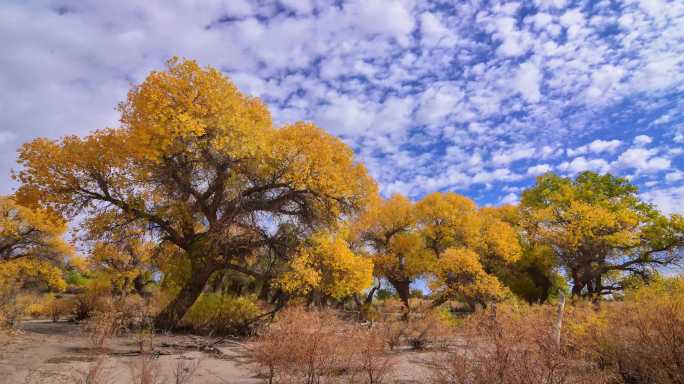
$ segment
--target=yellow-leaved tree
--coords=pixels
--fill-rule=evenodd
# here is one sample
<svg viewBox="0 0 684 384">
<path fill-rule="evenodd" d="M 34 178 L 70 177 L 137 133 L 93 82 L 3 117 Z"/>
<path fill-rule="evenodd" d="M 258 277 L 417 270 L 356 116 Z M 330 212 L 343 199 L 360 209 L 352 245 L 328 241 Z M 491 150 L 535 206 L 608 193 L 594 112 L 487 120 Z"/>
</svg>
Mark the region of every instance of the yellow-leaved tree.
<svg viewBox="0 0 684 384">
<path fill-rule="evenodd" d="M 67 228 L 66 223 L 48 211 L 40 209 L 31 209 L 17 203 L 14 198 L 0 195 L 0 263 L 25 258 L 39 259 L 45 261 L 55 261 L 64 262 L 61 259 L 72 254 L 73 250 L 62 238 Z"/>
<path fill-rule="evenodd" d="M 452 299 L 463 300 L 472 307 L 476 304 L 486 305 L 487 302 L 499 299 L 506 293 L 506 289 L 496 277 L 496 271 L 519 259 L 521 255 L 521 248 L 516 230 L 489 209 L 478 209 L 474 201 L 452 192 L 441 193 L 437 192 L 426 196 L 416 204 L 418 231 L 423 238 L 426 246 L 431 252 L 436 260 L 432 269 L 434 277 L 430 285 L 436 303 Z"/>
<path fill-rule="evenodd" d="M 20 289 L 30 285 L 55 291 L 63 291 L 66 287 L 66 283 L 63 278 L 63 268 L 74 250 L 62 238 L 66 230 L 66 224 L 45 210 L 27 208 L 18 204 L 12 197 L 0 196 L 0 311 L 9 314 Z M 13 316 L 10 316 L 1 321 L 13 321 Z"/>
<path fill-rule="evenodd" d="M 297 252 L 290 263 L 290 269 L 281 276 L 278 282 L 280 287 L 289 294 L 308 295 L 311 303 L 323 304 L 322 300 L 328 297 L 336 300 L 340 300 L 362 292 L 371 285 L 373 277 L 373 266 L 372 261 L 351 251 L 345 238 L 346 230 L 335 233 L 324 231 L 313 234 Z"/>
<path fill-rule="evenodd" d="M 416 233 L 417 219 L 414 204 L 403 195 L 396 194 L 387 199 L 376 201 L 359 220 L 355 225 L 355 235 L 361 243 L 370 248 L 374 267 L 374 275 L 387 279 L 395 290 L 407 309 L 409 305 L 410 284 L 430 271 L 434 263 L 434 256 L 428 252 L 422 237 Z"/>
<path fill-rule="evenodd" d="M 682 260 L 681 250 L 684 245 L 684 217 L 675 214 L 668 217 L 659 212 L 654 206 L 645 202 L 639 197 L 637 188 L 626 179 L 613 176 L 609 174 L 601 175 L 591 172 L 583 172 L 574 179 L 563 177 L 550 173 L 538 177 L 535 185 L 522 193 L 521 210 L 526 235 L 531 242 L 549 247 L 561 267 L 567 274 L 571 282 L 573 296 L 585 295 L 597 297 L 624 289 L 623 279 L 632 276 L 647 278 L 653 274 L 654 269 L 675 264 Z"/>
<path fill-rule="evenodd" d="M 275 224 L 287 222 L 311 228 L 332 224 L 344 215 L 353 215 L 376 191 L 376 186 L 362 165 L 355 162 L 352 150 L 341 141 L 312 124 L 301 122 L 274 128 L 268 109 L 260 100 L 242 94 L 230 80 L 213 68 L 202 68 L 195 61 L 172 59 L 165 70 L 152 72 L 144 82 L 134 87 L 120 106 L 121 127 L 96 131 L 84 137 L 69 136 L 60 140 L 36 139 L 20 148 L 19 162 L 22 168 L 16 176 L 21 184 L 17 194 L 23 201 L 72 217 L 79 214 L 93 216 L 105 213 L 119 222 L 148 229 L 156 242 L 170 244 L 182 251 L 190 265 L 189 277 L 177 295 L 158 315 L 155 325 L 163 330 L 173 328 L 199 296 L 206 283 L 217 270 L 231 269 L 245 274 L 255 273 L 242 262 L 257 250 L 279 242 L 269 229 Z"/>
</svg>

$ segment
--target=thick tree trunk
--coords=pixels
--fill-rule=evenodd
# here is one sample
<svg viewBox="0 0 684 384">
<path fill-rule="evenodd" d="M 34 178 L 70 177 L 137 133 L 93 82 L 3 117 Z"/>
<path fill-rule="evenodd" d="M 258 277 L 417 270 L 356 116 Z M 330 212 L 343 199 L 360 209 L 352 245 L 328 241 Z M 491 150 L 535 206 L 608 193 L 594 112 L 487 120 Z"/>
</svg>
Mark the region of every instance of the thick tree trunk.
<svg viewBox="0 0 684 384">
<path fill-rule="evenodd" d="M 189 279 L 179 293 L 158 315 L 155 320 L 155 325 L 156 329 L 165 331 L 175 329 L 179 322 L 201 294 L 210 277 L 217 269 L 212 266 L 200 265 L 193 265 Z"/>
<path fill-rule="evenodd" d="M 579 276 L 580 276 L 578 271 L 572 271 L 571 275 L 573 284 L 571 292 L 573 299 L 579 298 L 581 295 L 583 289 L 586 285 L 586 283 L 582 282 Z"/>
<path fill-rule="evenodd" d="M 405 307 L 408 312 L 409 309 L 410 285 L 410 281 L 406 280 L 402 280 L 388 279 L 397 293 Z"/>
</svg>

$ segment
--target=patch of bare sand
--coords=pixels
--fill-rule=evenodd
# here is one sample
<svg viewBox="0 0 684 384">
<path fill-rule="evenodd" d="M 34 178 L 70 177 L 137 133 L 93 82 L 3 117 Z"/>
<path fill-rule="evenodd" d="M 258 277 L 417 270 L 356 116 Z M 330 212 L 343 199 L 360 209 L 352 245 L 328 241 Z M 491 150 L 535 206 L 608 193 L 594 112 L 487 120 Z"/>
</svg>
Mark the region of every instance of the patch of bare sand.
<svg viewBox="0 0 684 384">
<path fill-rule="evenodd" d="M 0 335 L 0 384 L 57 384 L 78 383 L 98 360 L 98 353 L 91 348 L 80 326 L 72 323 L 54 323 L 46 321 L 30 321 L 22 324 L 21 330 L 12 334 Z M 263 381 L 254 375 L 255 371 L 245 349 L 238 345 L 226 344 L 216 345 L 217 352 L 201 352 L 192 347 L 202 340 L 196 337 L 169 335 L 161 335 L 155 338 L 155 357 L 152 361 L 153 368 L 161 382 L 175 383 L 175 370 L 180 369 L 191 369 L 196 366 L 193 376 L 193 383 L 221 384 L 226 383 L 243 384 L 259 383 Z M 133 376 L 140 363 L 137 344 L 134 334 L 112 338 L 108 345 L 108 350 L 103 363 L 104 382 L 108 384 L 129 384 L 133 382 Z"/>
<path fill-rule="evenodd" d="M 22 324 L 21 331 L 12 335 L 0 335 L 0 384 L 68 384 L 81 383 L 89 369 L 97 363 L 98 353 L 89 346 L 89 342 L 80 325 L 66 322 L 54 323 L 47 321 L 28 321 Z M 217 339 L 184 335 L 157 335 L 154 339 L 154 354 L 153 365 L 160 383 L 175 383 L 175 371 L 179 368 L 191 369 L 197 365 L 192 378 L 192 384 L 241 384 L 264 383 L 263 379 L 256 375 L 257 370 L 249 355 L 249 345 L 225 341 L 214 344 Z M 134 373 L 140 363 L 139 347 L 135 334 L 111 338 L 103 365 L 105 384 L 133 384 Z M 395 363 L 386 383 L 429 383 L 430 373 L 428 366 L 435 355 L 434 352 L 399 350 L 393 352 Z"/>
</svg>

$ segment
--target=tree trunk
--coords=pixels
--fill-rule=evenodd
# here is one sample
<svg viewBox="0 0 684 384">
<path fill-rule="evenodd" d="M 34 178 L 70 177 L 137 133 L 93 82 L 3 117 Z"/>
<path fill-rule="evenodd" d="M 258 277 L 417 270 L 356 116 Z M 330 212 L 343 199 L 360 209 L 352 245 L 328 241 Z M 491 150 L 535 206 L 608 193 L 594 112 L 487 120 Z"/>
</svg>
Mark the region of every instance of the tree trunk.
<svg viewBox="0 0 684 384">
<path fill-rule="evenodd" d="M 191 271 L 190 277 L 179 293 L 158 315 L 155 320 L 155 325 L 156 329 L 165 331 L 175 329 L 179 322 L 201 294 L 210 277 L 217 269 L 212 266 L 202 265 L 193 265 Z"/>
<path fill-rule="evenodd" d="M 586 283 L 582 282 L 580 278 L 578 277 L 580 276 L 579 272 L 575 270 L 571 272 L 573 286 L 571 292 L 572 297 L 573 295 L 573 299 L 579 298 L 581 295 L 582 291 L 586 284 Z"/>
<path fill-rule="evenodd" d="M 396 291 L 407 311 L 409 310 L 410 285 L 410 280 L 402 280 L 388 279 Z"/>
</svg>

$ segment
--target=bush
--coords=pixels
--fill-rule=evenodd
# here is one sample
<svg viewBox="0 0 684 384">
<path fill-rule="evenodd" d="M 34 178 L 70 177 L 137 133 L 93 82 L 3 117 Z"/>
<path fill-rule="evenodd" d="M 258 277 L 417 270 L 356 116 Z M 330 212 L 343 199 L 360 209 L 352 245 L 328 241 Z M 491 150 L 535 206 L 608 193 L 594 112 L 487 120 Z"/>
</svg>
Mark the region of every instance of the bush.
<svg viewBox="0 0 684 384">
<path fill-rule="evenodd" d="M 407 314 L 395 315 L 387 314 L 381 322 L 377 325 L 384 333 L 384 337 L 390 349 L 394 349 L 401 346 L 406 345 L 414 349 L 424 349 L 432 346 L 436 346 L 442 348 L 448 344 L 448 340 L 453 334 L 454 326 L 457 322 L 450 315 L 445 313 L 443 309 L 435 309 L 423 306 L 416 306 L 413 311 Z"/>
<path fill-rule="evenodd" d="M 73 298 L 65 297 L 55 297 L 54 299 L 47 303 L 46 308 L 47 316 L 54 322 L 58 322 L 61 318 L 73 315 L 75 306 L 75 302 Z"/>
<path fill-rule="evenodd" d="M 26 295 L 19 296 L 18 302 L 26 304 L 20 306 L 24 308 L 24 315 L 34 318 L 47 318 L 52 320 L 55 322 L 64 316 L 72 315 L 74 308 L 74 299 L 57 296 L 51 293 L 42 296 Z"/>
<path fill-rule="evenodd" d="M 196 331 L 207 332 L 222 334 L 229 334 L 248 335 L 253 333 L 253 320 L 257 318 L 264 311 L 258 305 L 255 297 L 247 296 L 235 297 L 231 295 L 209 293 L 205 293 L 200 296 L 183 318 L 183 324 L 191 328 Z"/>
<path fill-rule="evenodd" d="M 111 303 L 111 284 L 109 280 L 103 277 L 98 277 L 87 281 L 85 284 L 81 293 L 75 295 L 73 313 L 75 320 L 83 320 L 89 318 L 94 311 L 109 311 Z"/>
<path fill-rule="evenodd" d="M 565 347 L 557 348 L 552 337 L 553 321 L 555 317 L 555 309 L 551 306 L 519 307 L 502 305 L 497 308 L 479 312 L 466 319 L 464 328 L 466 344 L 462 349 L 436 357 L 432 365 L 433 383 L 452 383 L 475 384 L 496 383 L 509 384 L 528 383 L 551 384 L 578 383 L 599 383 L 605 381 L 603 373 L 593 364 L 576 359 Z"/>
<path fill-rule="evenodd" d="M 0 328 L 14 328 L 26 310 L 27 303 L 19 298 L 18 290 L 14 287 L 8 286 L 0 286 Z"/>
<path fill-rule="evenodd" d="M 598 312 L 582 313 L 582 322 L 577 326 L 577 320 L 571 329 L 575 346 L 587 354 L 587 358 L 596 362 L 612 372 L 622 383 L 655 383 L 678 384 L 684 383 L 684 319 L 684 278 L 668 279 L 627 293 L 624 302 L 606 305 Z"/>
<path fill-rule="evenodd" d="M 362 329 L 356 324 L 345 322 L 331 312 L 308 312 L 300 308 L 290 308 L 279 315 L 278 321 L 256 340 L 253 356 L 259 365 L 267 370 L 268 383 L 287 382 L 301 382 L 309 384 L 332 381 L 338 379 L 348 383 L 364 382 L 369 383 L 381 383 L 392 366 L 392 359 L 385 354 L 383 334 L 375 330 Z"/>
</svg>

